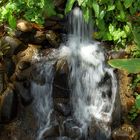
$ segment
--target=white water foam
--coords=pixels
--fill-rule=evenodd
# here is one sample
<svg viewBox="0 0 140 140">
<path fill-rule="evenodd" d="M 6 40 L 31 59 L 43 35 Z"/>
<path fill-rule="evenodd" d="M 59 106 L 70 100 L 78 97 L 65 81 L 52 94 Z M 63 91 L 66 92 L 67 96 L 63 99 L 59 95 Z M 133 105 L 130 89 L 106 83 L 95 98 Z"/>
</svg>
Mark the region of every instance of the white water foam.
<svg viewBox="0 0 140 140">
<path fill-rule="evenodd" d="M 105 134 L 106 138 L 109 138 L 111 133 L 112 114 L 114 110 L 117 91 L 117 82 L 114 74 L 112 69 L 106 66 L 104 53 L 100 47 L 99 43 L 93 42 L 90 40 L 90 36 L 91 28 L 83 20 L 81 9 L 77 8 L 71 13 L 71 16 L 69 22 L 71 31 L 69 36 L 68 41 L 66 46 L 62 46 L 60 56 L 62 57 L 66 56 L 68 63 L 70 72 L 69 81 L 69 85 L 71 89 L 71 103 L 73 110 L 73 116 L 78 122 L 82 124 L 83 128 L 83 132 L 87 135 L 88 128 L 91 123 L 94 123 L 95 127 L 98 126 L 99 131 L 104 134 Z M 102 139 L 100 136 L 96 139 L 100 140 Z"/>
<path fill-rule="evenodd" d="M 71 92 L 71 102 L 72 112 L 73 118 L 81 124 L 81 129 L 84 134 L 87 140 L 105 140 L 110 138 L 111 131 L 112 115 L 115 108 L 115 104 L 117 93 L 117 82 L 114 74 L 112 69 L 108 67 L 105 63 L 105 58 L 103 50 L 100 48 L 100 44 L 95 42 L 96 41 L 91 41 L 91 31 L 92 33 L 91 27 L 86 24 L 83 19 L 81 10 L 79 8 L 75 8 L 71 14 L 69 21 L 70 33 L 68 37 L 68 40 L 65 46 L 61 46 L 59 52 L 59 56 L 56 55 L 58 60 L 64 57 L 68 63 L 70 73 L 69 74 L 69 85 Z M 46 82 L 45 85 L 39 85 L 33 82 L 32 85 L 32 93 L 35 98 L 34 103 L 35 113 L 38 119 L 39 127 L 38 136 L 37 140 L 41 140 L 44 132 L 51 127 L 50 118 L 51 114 L 53 110 L 52 87 L 53 78 L 54 78 L 53 66 L 56 60 L 46 60 L 45 65 L 44 63 L 38 66 L 40 69 L 40 74 L 44 73 Z M 99 134 L 95 134 L 94 138 L 88 136 L 88 129 L 91 125 L 96 128 Z M 64 139 L 60 137 L 59 140 Z M 102 136 L 104 133 L 105 137 Z"/>
</svg>

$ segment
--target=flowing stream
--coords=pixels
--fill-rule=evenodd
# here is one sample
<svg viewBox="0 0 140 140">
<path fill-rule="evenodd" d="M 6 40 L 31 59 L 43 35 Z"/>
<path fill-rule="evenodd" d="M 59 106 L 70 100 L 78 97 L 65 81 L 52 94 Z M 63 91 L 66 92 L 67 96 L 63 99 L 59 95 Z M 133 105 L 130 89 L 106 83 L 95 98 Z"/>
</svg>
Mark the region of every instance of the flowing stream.
<svg viewBox="0 0 140 140">
<path fill-rule="evenodd" d="M 96 42 L 91 40 L 92 28 L 84 22 L 81 10 L 79 8 L 75 8 L 71 13 L 69 19 L 69 32 L 68 39 L 66 45 L 62 45 L 59 50 L 59 54 L 58 59 L 63 58 L 67 59 L 69 70 L 69 85 L 71 92 L 70 102 L 72 113 L 72 117 L 67 119 L 66 119 L 64 123 L 73 119 L 78 123 L 81 134 L 76 140 L 106 140 L 110 139 L 111 134 L 112 120 L 113 122 L 112 115 L 114 113 L 117 94 L 117 81 L 112 69 L 106 65 L 106 62 L 103 49 L 101 49 L 100 44 Z M 38 140 L 45 140 L 42 137 L 43 133 L 51 126 L 50 121 L 50 115 L 53 110 L 52 90 L 52 86 L 54 75 L 52 64 L 48 62 L 43 66 L 45 70 L 40 72 L 45 72 L 46 79 L 47 83 L 43 86 L 32 83 L 32 90 L 35 97 L 35 104 L 36 114 L 38 117 L 38 121 L 40 125 Z M 62 140 L 61 135 L 58 140 Z"/>
</svg>

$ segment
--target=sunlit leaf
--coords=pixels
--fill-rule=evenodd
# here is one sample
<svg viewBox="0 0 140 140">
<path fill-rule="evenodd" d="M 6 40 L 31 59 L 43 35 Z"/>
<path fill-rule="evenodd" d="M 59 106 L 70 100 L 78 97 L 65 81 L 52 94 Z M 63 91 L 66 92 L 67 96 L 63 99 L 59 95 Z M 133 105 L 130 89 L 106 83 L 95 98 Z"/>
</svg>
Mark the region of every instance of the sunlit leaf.
<svg viewBox="0 0 140 140">
<path fill-rule="evenodd" d="M 84 1 L 85 1 L 87 0 L 77 0 L 79 5 L 80 7 Z M 86 3 L 87 2 L 85 2 L 85 3 Z"/>
<path fill-rule="evenodd" d="M 114 32 L 115 28 L 111 23 L 109 26 L 109 32 L 112 34 Z"/>
<path fill-rule="evenodd" d="M 134 0 L 124 0 L 124 4 L 125 8 L 128 8 L 132 5 L 133 1 Z"/>
<path fill-rule="evenodd" d="M 93 7 L 94 13 L 95 11 L 95 16 L 98 17 L 99 17 L 99 9 L 100 11 L 98 3 L 97 4 L 96 0 L 94 0 L 92 5 Z"/>
<path fill-rule="evenodd" d="M 87 7 L 83 9 L 84 11 L 84 18 L 86 22 L 88 22 L 90 17 L 90 11 L 88 7 Z"/>
<path fill-rule="evenodd" d="M 108 5 L 108 7 L 107 11 L 111 11 L 115 9 L 115 5 Z"/>
<path fill-rule="evenodd" d="M 126 26 L 125 24 L 124 29 L 126 33 L 130 33 L 130 31 L 131 31 L 129 26 L 127 24 Z"/>
<path fill-rule="evenodd" d="M 117 59 L 109 60 L 108 62 L 112 67 L 127 71 L 129 73 L 139 73 L 140 71 L 140 58 L 133 58 L 129 59 Z"/>
<path fill-rule="evenodd" d="M 105 11 L 103 9 L 100 13 L 100 19 L 103 19 L 105 15 Z"/>
<path fill-rule="evenodd" d="M 66 5 L 65 12 L 66 13 L 70 12 L 72 8 L 74 3 L 76 0 L 68 0 Z"/>
<path fill-rule="evenodd" d="M 8 18 L 8 22 L 10 26 L 10 27 L 14 29 L 16 26 L 16 21 L 15 17 L 11 14 L 9 14 Z"/>
</svg>

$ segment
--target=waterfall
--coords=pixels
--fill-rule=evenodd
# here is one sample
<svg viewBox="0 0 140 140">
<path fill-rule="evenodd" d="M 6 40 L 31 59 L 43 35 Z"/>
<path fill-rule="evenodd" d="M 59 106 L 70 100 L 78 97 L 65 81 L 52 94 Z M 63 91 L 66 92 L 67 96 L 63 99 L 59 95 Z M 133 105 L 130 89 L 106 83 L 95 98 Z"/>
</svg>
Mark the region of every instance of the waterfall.
<svg viewBox="0 0 140 140">
<path fill-rule="evenodd" d="M 92 30 L 92 26 L 86 23 L 83 18 L 82 12 L 79 8 L 75 8 L 71 13 L 69 17 L 69 25 L 68 23 L 69 31 L 68 37 L 66 45 L 61 45 L 59 49 L 55 53 L 51 53 L 45 58 L 37 57 L 38 62 L 36 66 L 38 71 L 37 74 L 45 78 L 45 84 L 40 85 L 32 81 L 32 88 L 31 92 L 34 97 L 34 101 L 33 106 L 36 118 L 38 123 L 37 140 L 44 140 L 43 135 L 47 129 L 48 129 L 52 126 L 51 121 L 51 116 L 54 109 L 53 102 L 52 92 L 53 88 L 54 72 L 54 64 L 59 60 L 64 58 L 67 61 L 69 70 L 69 78 L 70 98 L 71 112 L 72 112 L 70 117 L 66 117 L 62 124 L 60 124 L 59 129 L 64 128 L 63 124 L 67 126 L 67 127 L 71 126 L 73 128 L 69 130 L 73 133 L 77 132 L 80 133 L 74 140 L 107 140 L 111 139 L 111 132 L 113 121 L 113 116 L 116 112 L 114 111 L 118 110 L 116 106 L 118 96 L 117 91 L 117 81 L 112 69 L 106 63 L 104 52 L 99 43 L 92 40 L 91 38 Z M 72 140 L 64 131 L 61 136 L 56 136 L 56 140 L 61 140 L 65 139 L 68 140 Z M 68 124 L 74 124 L 76 121 L 77 126 L 73 126 Z M 118 119 L 121 113 L 117 112 L 118 118 Z"/>
<path fill-rule="evenodd" d="M 64 53 L 68 62 L 70 72 L 69 77 L 69 84 L 71 91 L 71 104 L 73 112 L 73 118 L 78 121 L 81 125 L 82 131 L 84 134 L 86 140 L 103 140 L 110 139 L 111 131 L 112 115 L 115 109 L 115 105 L 117 93 L 117 81 L 112 69 L 107 66 L 105 62 L 105 58 L 103 50 L 101 48 L 99 43 L 92 41 L 90 36 L 92 31 L 91 27 L 84 21 L 81 10 L 79 8 L 75 8 L 70 15 L 69 22 L 69 26 L 68 26 L 70 30 L 68 38 L 67 44 L 61 48 L 62 50 L 61 54 L 63 57 Z M 91 125 L 96 131 L 92 136 L 88 136 L 88 130 Z"/>
<path fill-rule="evenodd" d="M 54 65 L 56 62 L 56 56 L 57 56 L 55 51 L 53 51 L 46 57 L 39 56 L 37 53 L 35 57 L 34 55 L 33 62 L 34 60 L 36 64 L 34 68 L 32 69 L 35 69 L 37 75 L 37 79 L 35 80 L 42 82 L 40 81 L 44 81 L 44 83 L 43 84 L 36 82 L 33 81 L 31 84 L 31 92 L 34 98 L 34 100 L 33 105 L 32 103 L 33 109 L 35 114 L 34 114 L 36 118 L 38 127 L 37 134 L 37 140 L 43 140 L 43 136 L 44 132 L 52 126 L 51 118 L 53 111 L 53 105 L 52 92 L 53 88 L 54 70 Z"/>
</svg>

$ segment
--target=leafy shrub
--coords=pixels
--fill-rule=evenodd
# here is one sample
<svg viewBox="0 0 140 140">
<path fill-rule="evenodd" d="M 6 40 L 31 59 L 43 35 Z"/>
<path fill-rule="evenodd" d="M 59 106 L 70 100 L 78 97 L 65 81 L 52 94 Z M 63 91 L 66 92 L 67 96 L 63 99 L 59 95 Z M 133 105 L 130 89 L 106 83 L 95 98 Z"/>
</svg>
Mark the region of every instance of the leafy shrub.
<svg viewBox="0 0 140 140">
<path fill-rule="evenodd" d="M 135 99 L 136 97 L 135 103 L 130 110 L 128 114 L 128 118 L 132 121 L 133 121 L 137 118 L 136 117 L 140 115 L 140 95 L 137 93 L 135 93 L 135 97 L 136 95 Z"/>
<path fill-rule="evenodd" d="M 109 63 L 112 67 L 125 70 L 129 72 L 130 73 L 139 73 L 140 71 L 140 24 L 136 25 L 135 23 L 135 27 L 133 27 L 133 31 L 134 39 L 136 46 L 134 51 L 133 52 L 132 57 L 136 57 L 135 58 L 125 59 L 118 59 L 110 60 Z M 140 21 L 139 19 L 136 23 L 140 23 Z"/>
<path fill-rule="evenodd" d="M 16 24 L 16 19 L 21 18 L 25 18 L 27 20 L 38 23 L 39 24 L 43 24 L 44 22 L 44 18 L 42 17 L 49 16 L 56 15 L 55 8 L 52 0 L 9 0 L 11 1 L 6 1 L 6 2 L 1 4 L 0 11 L 0 23 L 6 22 L 7 23 L 8 23 L 11 28 L 15 28 Z M 44 16 L 43 15 L 44 13 Z"/>
<path fill-rule="evenodd" d="M 72 9 L 74 2 L 76 2 L 77 1 L 79 5 L 83 11 L 84 15 L 86 21 L 91 20 L 93 20 L 98 29 L 98 30 L 94 35 L 95 38 L 98 39 L 105 41 L 112 41 L 116 44 L 123 46 L 125 46 L 126 42 L 131 41 L 132 39 L 132 31 L 131 29 L 132 25 L 130 21 L 134 19 L 131 18 L 136 14 L 137 14 L 140 9 L 140 1 L 138 0 L 122 0 L 124 1 L 117 0 L 68 0 L 67 3 L 65 11 L 66 13 L 70 11 Z"/>
</svg>

